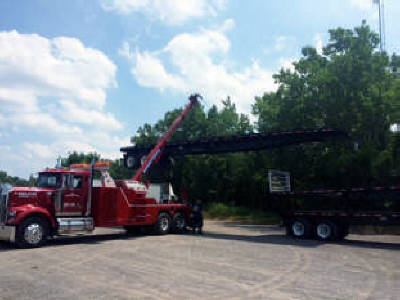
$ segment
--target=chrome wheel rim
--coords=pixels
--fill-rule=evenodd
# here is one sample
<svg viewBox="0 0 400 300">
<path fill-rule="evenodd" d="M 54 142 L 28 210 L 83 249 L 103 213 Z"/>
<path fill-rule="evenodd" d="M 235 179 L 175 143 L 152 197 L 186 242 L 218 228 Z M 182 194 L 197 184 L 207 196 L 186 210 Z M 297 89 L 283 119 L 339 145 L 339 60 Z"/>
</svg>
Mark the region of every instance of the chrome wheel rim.
<svg viewBox="0 0 400 300">
<path fill-rule="evenodd" d="M 36 245 L 37 244 L 42 240 L 43 236 L 43 229 L 41 225 L 36 223 L 34 223 L 27 226 L 24 231 L 24 238 L 27 243 L 32 245 Z"/>
<path fill-rule="evenodd" d="M 296 236 L 303 236 L 305 231 L 304 224 L 298 221 L 297 221 L 293 223 L 292 228 L 293 234 Z"/>
<path fill-rule="evenodd" d="M 327 225 L 329 224 L 322 223 L 317 226 L 317 234 L 320 238 L 325 239 L 329 238 L 331 236 L 332 232 L 331 226 Z"/>
<path fill-rule="evenodd" d="M 169 227 L 169 221 L 167 217 L 163 217 L 161 220 L 161 227 L 162 231 L 167 231 Z"/>
</svg>

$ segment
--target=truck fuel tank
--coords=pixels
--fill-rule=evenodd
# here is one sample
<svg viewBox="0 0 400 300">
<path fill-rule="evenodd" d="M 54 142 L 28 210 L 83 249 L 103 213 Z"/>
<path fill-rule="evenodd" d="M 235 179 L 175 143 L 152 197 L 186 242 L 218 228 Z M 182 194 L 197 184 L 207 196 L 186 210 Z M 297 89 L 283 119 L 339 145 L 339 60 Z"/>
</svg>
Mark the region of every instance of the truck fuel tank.
<svg viewBox="0 0 400 300">
<path fill-rule="evenodd" d="M 93 231 L 94 227 L 93 218 L 89 217 L 75 218 L 76 217 L 72 218 L 57 218 L 58 225 L 59 225 L 58 229 L 58 233 L 61 234 L 66 234 L 80 232 L 84 232 Z"/>
</svg>

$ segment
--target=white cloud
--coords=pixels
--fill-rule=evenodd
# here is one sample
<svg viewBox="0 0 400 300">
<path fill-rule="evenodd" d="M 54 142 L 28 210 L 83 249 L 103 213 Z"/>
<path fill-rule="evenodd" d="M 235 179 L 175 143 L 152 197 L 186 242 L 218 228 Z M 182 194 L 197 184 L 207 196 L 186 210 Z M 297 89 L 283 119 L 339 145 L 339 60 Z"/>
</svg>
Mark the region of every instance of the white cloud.
<svg viewBox="0 0 400 300">
<path fill-rule="evenodd" d="M 226 20 L 225 20 L 223 24 L 219 27 L 219 31 L 224 32 L 226 32 L 232 30 L 235 26 L 235 21 L 232 19 L 228 19 Z"/>
<path fill-rule="evenodd" d="M 118 54 L 128 59 L 133 61 L 135 59 L 135 55 L 133 54 L 131 50 L 130 45 L 127 41 L 124 41 L 122 47 L 118 50 Z"/>
<path fill-rule="evenodd" d="M 117 67 L 100 51 L 85 47 L 78 39 L 61 37 L 52 39 L 48 39 L 35 34 L 21 34 L 16 31 L 4 32 L 0 33 L 0 78 L 3 86 L 14 88 L 35 89 L 35 95 L 45 97 L 51 95 L 63 96 L 68 95 L 79 99 L 86 104 L 94 106 L 104 106 L 106 95 L 104 89 L 115 84 L 114 78 Z"/>
<path fill-rule="evenodd" d="M 79 106 L 73 101 L 61 100 L 60 103 L 62 109 L 59 116 L 67 121 L 77 122 L 76 123 L 91 125 L 100 128 L 114 130 L 119 130 L 123 128 L 122 124 L 116 120 L 114 116 L 110 113 L 106 113 L 98 111 L 94 109 L 83 109 Z"/>
<path fill-rule="evenodd" d="M 351 3 L 353 6 L 362 10 L 368 10 L 372 9 L 375 4 L 374 4 L 373 0 L 351 0 Z"/>
<path fill-rule="evenodd" d="M 12 124 L 14 124 L 14 128 L 23 131 L 27 128 L 41 132 L 46 131 L 47 134 L 51 133 L 60 134 L 82 134 L 82 129 L 77 126 L 71 125 L 66 125 L 61 123 L 56 119 L 52 116 L 48 114 L 39 112 L 33 112 L 31 113 L 25 113 L 15 114 L 9 117 L 8 121 Z"/>
<path fill-rule="evenodd" d="M 0 169 L 19 176 L 27 177 L 32 169 L 38 170 L 46 166 L 53 166 L 57 155 L 66 155 L 68 151 L 96 151 L 100 153 L 119 155 L 120 138 L 115 133 L 124 127 L 112 114 L 104 111 L 107 89 L 116 86 L 116 66 L 105 54 L 98 50 L 86 47 L 76 38 L 59 37 L 51 39 L 35 34 L 22 34 L 16 31 L 0 31 L 0 128 L 1 144 L 10 150 L 0 156 Z M 99 131 L 101 131 L 101 140 L 97 140 Z"/>
<path fill-rule="evenodd" d="M 1 114 L 0 115 L 0 128 L 5 126 L 6 125 L 6 121 L 5 117 Z M 2 135 L 0 131 L 0 133 L 0 138 Z"/>
<path fill-rule="evenodd" d="M 261 68 L 257 60 L 240 71 L 232 70 L 227 59 L 230 50 L 231 44 L 225 33 L 228 29 L 233 27 L 234 21 L 228 20 L 220 27 L 214 30 L 203 29 L 195 33 L 182 33 L 170 40 L 164 48 L 154 52 L 136 50 L 132 71 L 139 85 L 186 94 L 193 92 L 200 92 L 210 102 L 217 105 L 229 95 L 236 104 L 239 111 L 249 113 L 255 96 L 260 95 L 266 91 L 275 89 L 271 71 Z M 176 72 L 167 72 L 167 62 Z M 132 52 L 128 53 L 125 52 L 126 56 L 132 57 Z M 125 50 L 130 49 L 126 45 Z"/>
<path fill-rule="evenodd" d="M 105 158 L 116 159 L 120 157 L 119 148 L 130 144 L 130 137 L 124 137 L 112 136 L 104 132 L 97 132 L 93 131 L 84 135 L 64 136 L 60 139 L 54 141 L 38 142 L 24 142 L 20 144 L 4 145 L 0 145 L 0 150 L 2 154 L 0 157 L 0 169 L 5 171 L 12 176 L 19 176 L 27 179 L 31 173 L 38 172 L 47 167 L 54 167 L 58 156 L 66 157 L 69 152 L 75 151 L 87 153 L 92 152 L 96 152 Z"/>
<path fill-rule="evenodd" d="M 374 0 L 351 0 L 351 2 L 350 2 L 352 6 L 360 10 L 364 13 L 366 18 L 372 18 L 372 20 L 377 20 L 379 17 L 378 7 L 379 7 L 377 3 L 374 3 Z"/>
<path fill-rule="evenodd" d="M 100 51 L 84 47 L 80 41 L 74 38 L 68 38 L 62 37 L 50 39 L 34 34 L 21 34 L 16 31 L 6 32 L 2 31 L 0 35 L 0 101 L 3 114 L 10 123 L 18 127 L 22 125 L 34 127 L 38 126 L 49 125 L 51 130 L 58 132 L 77 131 L 69 122 L 61 123 L 44 110 L 52 104 L 57 104 L 59 100 L 67 98 L 74 102 L 76 106 L 89 109 L 97 112 L 97 116 L 104 115 L 102 109 L 106 100 L 106 88 L 116 86 L 115 79 L 116 66 Z M 118 130 L 122 127 L 116 120 L 112 125 Z M 71 110 L 64 113 L 66 117 L 76 115 Z M 102 118 L 110 119 L 110 115 L 106 115 Z"/>
<path fill-rule="evenodd" d="M 295 66 L 294 68 L 293 62 L 300 60 L 296 57 L 290 57 L 292 58 L 285 57 L 281 57 L 279 60 L 279 64 L 282 66 L 280 67 L 286 70 L 288 69 L 292 72 L 295 72 Z"/>
<path fill-rule="evenodd" d="M 11 147 L 7 145 L 0 145 L 0 150 L 2 153 L 11 151 Z"/>
<path fill-rule="evenodd" d="M 276 38 L 275 45 L 274 47 L 276 51 L 292 50 L 295 46 L 296 40 L 296 38 L 291 36 L 278 36 L 280 37 Z"/>
<path fill-rule="evenodd" d="M 32 158 L 35 157 L 41 158 L 50 159 L 54 156 L 54 154 L 51 148 L 47 145 L 43 145 L 39 143 L 24 143 L 24 147 L 27 154 L 29 154 Z"/>
<path fill-rule="evenodd" d="M 225 8 L 227 0 L 146 0 L 102 0 L 102 7 L 107 11 L 115 11 L 121 14 L 125 14 L 125 15 L 137 12 L 141 12 L 150 17 L 172 25 L 181 24 L 193 18 L 199 18 L 207 16 L 215 16 L 217 12 Z"/>
<path fill-rule="evenodd" d="M 316 50 L 318 54 L 322 55 L 323 51 L 323 42 L 321 34 L 319 34 L 317 33 L 314 37 L 314 39 Z"/>
<path fill-rule="evenodd" d="M 167 88 L 181 90 L 184 86 L 183 81 L 177 76 L 172 75 L 167 73 L 163 65 L 159 59 L 147 52 L 141 53 L 138 50 L 136 53 L 136 66 L 132 70 L 133 75 L 137 78 L 139 85 L 146 87 L 157 88 L 162 91 Z"/>
</svg>

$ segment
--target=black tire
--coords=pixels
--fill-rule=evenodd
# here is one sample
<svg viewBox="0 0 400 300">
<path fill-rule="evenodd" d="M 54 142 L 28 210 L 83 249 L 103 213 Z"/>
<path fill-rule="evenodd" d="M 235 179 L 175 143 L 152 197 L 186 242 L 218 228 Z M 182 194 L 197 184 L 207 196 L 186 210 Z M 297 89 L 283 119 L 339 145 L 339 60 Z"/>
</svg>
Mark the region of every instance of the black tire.
<svg viewBox="0 0 400 300">
<path fill-rule="evenodd" d="M 137 235 L 141 233 L 141 226 L 124 226 L 124 230 L 125 229 L 127 234 L 132 235 Z"/>
<path fill-rule="evenodd" d="M 339 228 L 335 223 L 329 220 L 322 220 L 317 223 L 315 229 L 315 234 L 316 238 L 322 241 L 328 241 L 337 239 L 340 237 L 340 233 Z"/>
<path fill-rule="evenodd" d="M 16 234 L 15 241 L 16 245 L 20 248 L 36 248 L 41 246 L 46 243 L 49 231 L 49 227 L 47 221 L 40 217 L 28 217 L 19 224 L 16 229 Z"/>
<path fill-rule="evenodd" d="M 185 232 L 186 230 L 187 223 L 185 215 L 181 212 L 177 212 L 173 217 L 172 224 L 172 232 L 180 234 Z"/>
<path fill-rule="evenodd" d="M 203 227 L 194 227 L 192 231 L 194 235 L 195 234 L 202 234 L 203 233 L 202 228 Z"/>
<path fill-rule="evenodd" d="M 296 238 L 307 239 L 311 237 L 312 235 L 312 226 L 311 222 L 307 219 L 303 218 L 297 218 L 290 222 L 290 226 L 287 230 L 290 234 L 292 236 Z"/>
<path fill-rule="evenodd" d="M 154 232 L 159 235 L 163 235 L 168 234 L 171 228 L 171 219 L 168 213 L 160 213 L 156 222 L 154 225 Z"/>
</svg>

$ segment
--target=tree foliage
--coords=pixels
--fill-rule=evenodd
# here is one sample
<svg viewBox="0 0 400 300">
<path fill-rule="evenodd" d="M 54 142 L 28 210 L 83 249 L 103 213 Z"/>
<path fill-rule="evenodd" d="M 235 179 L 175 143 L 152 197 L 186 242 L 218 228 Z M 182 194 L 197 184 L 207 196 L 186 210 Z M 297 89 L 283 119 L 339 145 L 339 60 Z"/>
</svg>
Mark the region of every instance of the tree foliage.
<svg viewBox="0 0 400 300">
<path fill-rule="evenodd" d="M 34 180 L 32 176 L 30 176 L 29 180 L 26 180 L 22 178 L 11 176 L 8 175 L 7 172 L 3 171 L 0 171 L 0 183 L 7 183 L 12 185 L 13 186 L 28 186 L 33 185 L 33 182 Z"/>
<path fill-rule="evenodd" d="M 398 58 L 394 54 L 391 62 L 387 54 L 378 52 L 379 36 L 370 30 L 364 21 L 361 26 L 351 30 L 340 28 L 329 31 L 330 37 L 329 43 L 323 48 L 323 53 L 318 53 L 315 48 L 305 47 L 302 51 L 302 58 L 294 64 L 294 71 L 283 69 L 273 77 L 279 85 L 278 91 L 257 98 L 252 110 L 258 117 L 258 128 L 261 132 L 279 130 L 292 130 L 298 128 L 318 128 L 323 127 L 343 129 L 350 134 L 352 143 L 308 145 L 285 150 L 275 157 L 286 169 L 290 168 L 301 181 L 300 185 L 306 186 L 325 185 L 333 186 L 354 185 L 364 185 L 389 176 L 398 175 L 393 157 L 388 152 L 391 138 L 390 125 L 399 121 L 399 80 L 390 70 L 389 66 L 398 63 L 392 60 Z"/>
<path fill-rule="evenodd" d="M 124 167 L 122 162 L 118 158 L 117 160 L 103 159 L 101 158 L 100 154 L 94 153 L 79 153 L 75 151 L 69 153 L 67 157 L 61 159 L 61 165 L 64 167 L 70 167 L 71 164 L 77 164 L 81 163 L 90 164 L 94 158 L 95 161 L 104 160 L 110 162 L 109 172 L 112 177 L 116 179 L 125 179 L 129 178 L 133 176 L 133 171 L 128 169 Z"/>
</svg>

